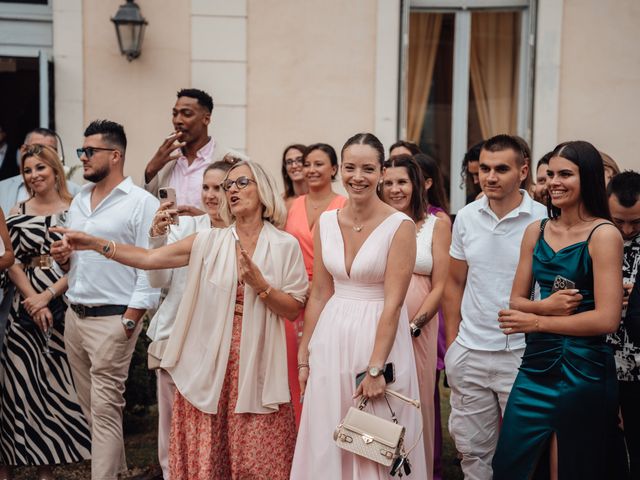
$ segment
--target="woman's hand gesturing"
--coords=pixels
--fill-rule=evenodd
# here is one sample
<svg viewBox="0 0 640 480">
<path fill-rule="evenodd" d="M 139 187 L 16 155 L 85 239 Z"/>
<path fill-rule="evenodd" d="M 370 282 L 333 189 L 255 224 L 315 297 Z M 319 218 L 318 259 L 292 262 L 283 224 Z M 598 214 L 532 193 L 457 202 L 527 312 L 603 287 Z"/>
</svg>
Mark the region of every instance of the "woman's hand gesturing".
<svg viewBox="0 0 640 480">
<path fill-rule="evenodd" d="M 261 292 L 267 289 L 269 285 L 264 278 L 259 268 L 258 268 L 244 249 L 240 248 L 240 255 L 238 260 L 239 266 L 238 276 L 240 280 L 251 287 L 257 292 Z"/>
</svg>

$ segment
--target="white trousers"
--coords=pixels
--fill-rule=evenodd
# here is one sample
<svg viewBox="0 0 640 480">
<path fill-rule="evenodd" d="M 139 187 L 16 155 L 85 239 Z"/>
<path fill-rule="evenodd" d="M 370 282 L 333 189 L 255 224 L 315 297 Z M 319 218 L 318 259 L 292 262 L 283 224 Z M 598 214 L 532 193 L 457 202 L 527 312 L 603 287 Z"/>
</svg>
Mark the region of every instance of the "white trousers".
<svg viewBox="0 0 640 480">
<path fill-rule="evenodd" d="M 162 369 L 156 369 L 157 379 L 158 418 L 158 453 L 159 463 L 162 469 L 164 480 L 170 480 L 169 467 L 169 441 L 171 425 L 173 403 L 176 387 L 169 373 Z"/>
<path fill-rule="evenodd" d="M 517 374 L 524 349 L 495 351 L 472 350 L 454 342 L 447 351 L 444 359 L 447 379 L 451 389 L 451 413 L 449 419 L 449 430 L 458 450 L 463 456 L 461 466 L 466 480 L 491 480 L 493 475 L 491 464 L 497 443 L 501 421 L 513 383 Z"/>
</svg>

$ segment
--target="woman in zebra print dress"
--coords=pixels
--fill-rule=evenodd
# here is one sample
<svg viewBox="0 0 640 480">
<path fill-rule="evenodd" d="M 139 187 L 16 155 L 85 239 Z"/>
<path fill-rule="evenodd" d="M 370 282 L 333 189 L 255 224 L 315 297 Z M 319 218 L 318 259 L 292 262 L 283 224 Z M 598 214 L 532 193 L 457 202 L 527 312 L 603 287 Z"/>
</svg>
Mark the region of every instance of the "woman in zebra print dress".
<svg viewBox="0 0 640 480">
<path fill-rule="evenodd" d="M 64 347 L 64 311 L 66 307 L 62 295 L 67 287 L 67 279 L 52 268 L 49 252 L 51 243 L 60 237 L 48 231 L 49 227 L 62 224 L 71 199 L 65 183 L 64 172 L 55 151 L 48 147 L 36 145 L 27 148 L 21 159 L 22 175 L 31 198 L 13 208 L 7 222 L 16 261 L 9 269 L 9 278 L 16 287 L 0 356 L 0 465 L 0 478 L 10 477 L 9 466 L 38 465 L 38 479 L 52 478 L 51 465 L 82 461 L 90 456 L 90 434 L 87 423 L 80 408 Z"/>
</svg>

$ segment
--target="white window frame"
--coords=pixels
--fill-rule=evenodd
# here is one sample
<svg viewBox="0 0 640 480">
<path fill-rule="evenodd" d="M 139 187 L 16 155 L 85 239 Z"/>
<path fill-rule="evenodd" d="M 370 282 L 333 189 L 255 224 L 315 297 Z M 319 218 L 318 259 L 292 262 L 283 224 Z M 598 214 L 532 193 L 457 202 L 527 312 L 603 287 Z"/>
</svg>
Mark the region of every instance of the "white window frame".
<svg viewBox="0 0 640 480">
<path fill-rule="evenodd" d="M 0 36 L 0 56 L 15 57 L 38 58 L 39 68 L 39 107 L 40 127 L 48 128 L 50 107 L 49 98 L 49 61 L 53 52 L 53 37 L 52 26 L 53 16 L 50 2 L 46 5 L 8 3 L 0 2 L 0 29 L 10 30 L 11 34 L 6 37 Z M 18 24 L 22 28 L 15 28 Z"/>
<path fill-rule="evenodd" d="M 454 53 L 453 77 L 450 179 L 450 192 L 451 212 L 455 213 L 466 204 L 466 185 L 461 186 L 457 173 L 461 170 L 463 158 L 467 148 L 468 102 L 471 28 L 471 12 L 485 9 L 501 9 L 522 10 L 519 75 L 517 133 L 531 143 L 532 138 L 532 110 L 533 98 L 534 62 L 536 0 L 403 0 L 402 5 L 402 24 L 399 115 L 399 136 L 406 139 L 407 125 L 407 106 L 409 23 L 409 15 L 411 11 L 422 10 L 431 12 L 455 14 Z"/>
</svg>

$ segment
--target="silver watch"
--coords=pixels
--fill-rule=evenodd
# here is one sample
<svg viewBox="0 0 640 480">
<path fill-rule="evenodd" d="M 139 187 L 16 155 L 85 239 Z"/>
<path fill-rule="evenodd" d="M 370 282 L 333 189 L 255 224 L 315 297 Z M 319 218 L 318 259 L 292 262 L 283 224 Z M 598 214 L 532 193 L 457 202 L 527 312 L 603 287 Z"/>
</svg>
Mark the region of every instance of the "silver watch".
<svg viewBox="0 0 640 480">
<path fill-rule="evenodd" d="M 373 366 L 369 366 L 368 369 L 368 373 L 371 377 L 375 378 L 379 376 L 383 373 L 383 369 L 379 367 Z"/>
<path fill-rule="evenodd" d="M 126 318 L 124 316 L 120 319 L 122 324 L 126 330 L 134 330 L 137 324 L 134 320 Z"/>
</svg>

